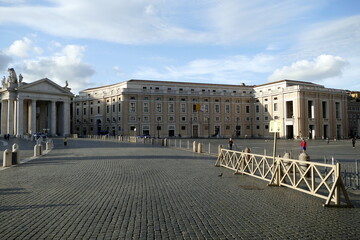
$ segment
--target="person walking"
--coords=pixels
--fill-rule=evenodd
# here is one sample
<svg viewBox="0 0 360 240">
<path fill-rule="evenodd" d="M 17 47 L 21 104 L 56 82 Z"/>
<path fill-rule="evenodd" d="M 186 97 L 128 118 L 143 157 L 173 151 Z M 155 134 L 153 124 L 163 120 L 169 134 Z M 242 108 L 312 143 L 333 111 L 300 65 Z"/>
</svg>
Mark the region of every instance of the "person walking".
<svg viewBox="0 0 360 240">
<path fill-rule="evenodd" d="M 229 149 L 232 150 L 233 142 L 232 138 L 229 138 L 229 143 L 228 141 L 229 147 Z"/>
<path fill-rule="evenodd" d="M 304 152 L 305 152 L 307 147 L 307 143 L 304 138 L 303 138 L 300 145 L 301 145 L 301 147 L 303 151 Z"/>
<path fill-rule="evenodd" d="M 356 137 L 354 136 L 352 139 L 352 145 L 354 149 L 355 147 L 356 141 Z"/>
<path fill-rule="evenodd" d="M 68 141 L 67 137 L 64 137 L 63 143 L 64 141 L 64 146 L 67 146 L 67 141 Z"/>
</svg>

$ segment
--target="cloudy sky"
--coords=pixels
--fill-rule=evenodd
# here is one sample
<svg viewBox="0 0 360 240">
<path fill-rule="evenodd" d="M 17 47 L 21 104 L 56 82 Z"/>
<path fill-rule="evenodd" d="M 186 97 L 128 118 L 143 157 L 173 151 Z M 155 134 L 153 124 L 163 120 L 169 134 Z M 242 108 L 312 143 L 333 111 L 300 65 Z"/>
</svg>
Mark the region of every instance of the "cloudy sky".
<svg viewBox="0 0 360 240">
<path fill-rule="evenodd" d="M 327 87 L 360 91 L 360 1 L 356 0 L 221 0 L 100 0 L 0 0 L 0 76 L 8 76 L 7 67 L 14 67 L 17 73 L 22 73 L 25 82 L 31 82 L 46 77 L 63 86 L 67 80 L 75 95 L 79 90 L 136 79 L 213 83 L 237 84 L 244 83 L 249 85 L 260 84 L 285 79 L 308 81 L 324 85 Z"/>
</svg>

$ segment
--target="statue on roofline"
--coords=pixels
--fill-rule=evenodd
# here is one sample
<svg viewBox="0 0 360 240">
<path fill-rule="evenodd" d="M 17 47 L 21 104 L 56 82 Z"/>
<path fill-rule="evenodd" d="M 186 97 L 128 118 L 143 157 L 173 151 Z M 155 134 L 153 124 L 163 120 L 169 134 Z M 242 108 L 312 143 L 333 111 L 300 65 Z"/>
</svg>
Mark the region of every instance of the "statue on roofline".
<svg viewBox="0 0 360 240">
<path fill-rule="evenodd" d="M 16 73 L 14 69 L 15 68 L 8 68 L 9 76 L 8 81 L 11 83 L 17 83 L 17 78 Z"/>
</svg>

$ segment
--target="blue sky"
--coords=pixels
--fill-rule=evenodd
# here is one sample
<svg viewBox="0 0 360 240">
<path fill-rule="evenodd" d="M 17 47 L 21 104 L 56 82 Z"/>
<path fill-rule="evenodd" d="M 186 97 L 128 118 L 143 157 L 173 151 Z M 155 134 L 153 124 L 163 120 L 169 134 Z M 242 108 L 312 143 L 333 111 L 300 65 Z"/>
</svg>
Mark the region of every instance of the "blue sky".
<svg viewBox="0 0 360 240">
<path fill-rule="evenodd" d="M 255 85 L 285 79 L 308 81 L 324 85 L 327 87 L 360 91 L 360 1 L 354 0 L 283 0 L 199 0 L 195 1 L 183 0 L 125 0 L 75 0 L 0 0 L 0 74 L 8 77 L 7 68 L 14 67 L 17 73 L 23 75 L 25 82 L 30 82 L 46 77 L 61 85 L 67 81 L 75 94 L 80 90 L 135 79 L 193 82 Z"/>
</svg>

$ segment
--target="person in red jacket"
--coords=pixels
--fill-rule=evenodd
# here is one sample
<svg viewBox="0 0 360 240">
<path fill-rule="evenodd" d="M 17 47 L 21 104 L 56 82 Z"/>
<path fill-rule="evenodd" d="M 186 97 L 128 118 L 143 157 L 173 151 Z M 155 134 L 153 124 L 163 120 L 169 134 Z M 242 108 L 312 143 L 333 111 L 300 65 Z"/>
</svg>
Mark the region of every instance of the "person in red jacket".
<svg viewBox="0 0 360 240">
<path fill-rule="evenodd" d="M 303 138 L 300 145 L 301 145 L 301 147 L 303 151 L 304 152 L 305 152 L 307 147 L 307 143 L 304 138 Z"/>
</svg>

